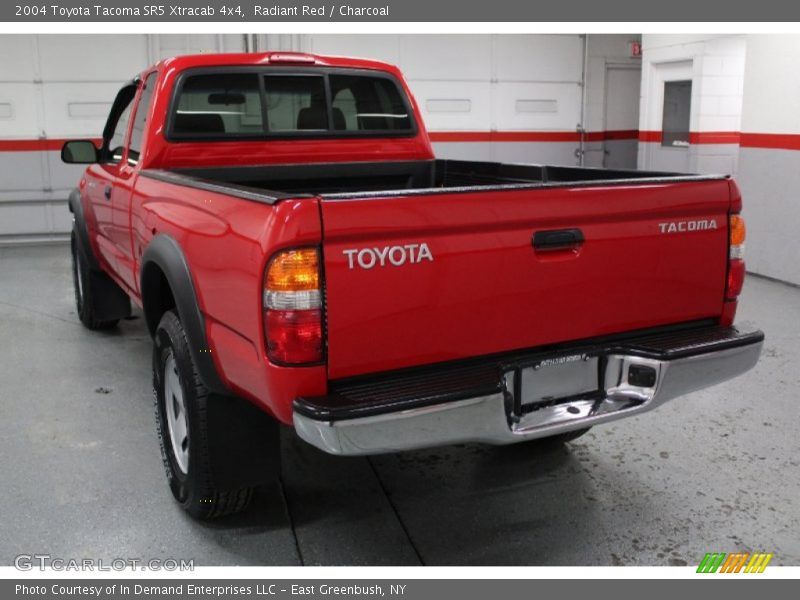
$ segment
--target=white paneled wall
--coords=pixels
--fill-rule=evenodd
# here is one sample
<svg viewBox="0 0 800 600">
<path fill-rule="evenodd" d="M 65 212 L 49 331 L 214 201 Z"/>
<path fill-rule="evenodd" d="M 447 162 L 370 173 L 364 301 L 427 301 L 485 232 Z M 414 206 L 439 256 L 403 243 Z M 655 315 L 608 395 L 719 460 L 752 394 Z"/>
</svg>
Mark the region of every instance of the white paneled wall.
<svg viewBox="0 0 800 600">
<path fill-rule="evenodd" d="M 77 182 L 83 167 L 64 165 L 59 161 L 58 140 L 78 137 L 99 138 L 112 101 L 122 83 L 162 57 L 195 52 L 242 51 L 244 44 L 243 36 L 137 35 L 0 35 L 0 182 L 0 244 L 63 239 L 70 227 L 71 218 L 66 208 L 66 199 L 70 190 Z"/>
<path fill-rule="evenodd" d="M 238 52 L 246 49 L 245 35 L 6 35 L 0 36 L 0 188 L 0 243 L 63 239 L 71 224 L 65 201 L 83 168 L 61 164 L 58 153 L 59 139 L 100 136 L 111 103 L 121 84 L 157 60 L 180 54 L 208 52 Z M 582 77 L 585 41 L 578 35 L 355 35 L 262 34 L 246 36 L 248 50 L 292 50 L 373 58 L 399 65 L 408 79 L 431 132 L 475 132 L 488 136 L 493 132 L 575 132 L 582 119 Z M 577 164 L 577 141 L 512 141 L 435 143 L 439 156 L 508 161 Z M 589 36 L 587 73 L 588 77 L 586 127 L 594 131 L 603 130 L 606 65 L 623 61 L 635 65 L 639 62 L 626 56 L 627 42 L 639 36 Z M 599 164 L 602 148 L 587 154 L 587 164 Z"/>
<path fill-rule="evenodd" d="M 573 131 L 580 120 L 581 86 L 583 42 L 578 35 L 359 35 L 304 35 L 301 49 L 320 54 L 333 54 L 376 58 L 396 64 L 401 68 L 421 108 L 429 131 Z"/>
<path fill-rule="evenodd" d="M 664 83 L 669 81 L 692 80 L 690 131 L 694 134 L 689 148 L 664 147 L 657 140 L 639 144 L 639 167 L 645 169 L 687 171 L 701 173 L 715 173 L 736 174 L 739 142 L 736 136 L 740 129 L 747 41 L 744 35 L 661 35 L 647 34 L 643 36 L 642 95 L 640 109 L 640 131 L 658 133 L 662 131 L 663 102 Z"/>
<path fill-rule="evenodd" d="M 748 270 L 800 285 L 800 238 L 797 233 L 800 226 L 800 102 L 800 70 L 800 35 L 749 35 L 748 40 L 745 91 L 741 124 L 742 138 L 738 179 L 744 199 L 744 214 L 748 227 L 747 256 Z"/>
</svg>

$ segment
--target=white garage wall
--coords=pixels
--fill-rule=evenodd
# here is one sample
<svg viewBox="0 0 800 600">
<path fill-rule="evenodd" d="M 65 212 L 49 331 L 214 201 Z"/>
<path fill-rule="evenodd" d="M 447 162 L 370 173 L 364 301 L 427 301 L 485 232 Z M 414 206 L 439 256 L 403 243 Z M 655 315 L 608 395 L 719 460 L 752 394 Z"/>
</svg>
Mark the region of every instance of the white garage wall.
<svg viewBox="0 0 800 600">
<path fill-rule="evenodd" d="M 78 137 L 99 138 L 112 101 L 122 83 L 159 59 L 177 54 L 205 51 L 240 51 L 244 45 L 242 36 L 134 35 L 1 35 L 0 40 L 0 183 L 0 243 L 30 243 L 64 239 L 71 226 L 71 217 L 66 207 L 66 199 L 84 168 L 61 164 L 59 153 L 61 140 Z"/>
<path fill-rule="evenodd" d="M 583 122 L 587 131 L 602 132 L 604 127 L 605 70 L 608 63 L 625 63 L 638 66 L 641 61 L 628 57 L 628 42 L 641 39 L 638 35 L 589 35 L 587 74 L 589 109 L 583 119 L 581 108 L 584 41 L 576 35 L 314 35 L 293 37 L 283 49 L 376 58 L 398 65 L 404 73 L 419 104 L 439 157 L 576 165 L 580 161 L 575 153 L 579 147 L 577 129 Z M 586 165 L 602 165 L 602 142 L 587 144 Z M 638 117 L 633 115 L 630 129 L 637 129 Z M 277 36 L 267 36 L 263 43 L 275 43 Z M 565 134 L 573 136 L 569 141 L 557 141 Z"/>
<path fill-rule="evenodd" d="M 640 119 L 639 168 L 646 169 L 686 171 L 700 173 L 736 174 L 746 51 L 746 36 L 704 35 L 647 35 L 643 35 L 642 93 Z M 664 81 L 692 79 L 690 143 L 688 148 L 661 147 L 660 135 L 662 128 Z"/>
<path fill-rule="evenodd" d="M 586 144 L 585 166 L 603 167 L 606 156 L 611 155 L 618 160 L 611 161 L 616 167 L 621 161 L 626 168 L 636 168 L 637 159 L 639 120 L 640 86 L 642 59 L 630 57 L 630 42 L 641 42 L 641 35 L 589 35 L 587 56 L 585 126 L 590 135 L 590 141 Z M 635 76 L 621 79 L 614 76 L 622 70 Z"/>
<path fill-rule="evenodd" d="M 797 234 L 800 223 L 800 74 L 800 35 L 749 35 L 747 41 L 747 61 L 745 73 L 745 92 L 741 124 L 742 132 L 738 179 L 744 199 L 744 213 L 748 230 L 746 261 L 749 270 L 800 285 L 800 238 Z"/>
</svg>

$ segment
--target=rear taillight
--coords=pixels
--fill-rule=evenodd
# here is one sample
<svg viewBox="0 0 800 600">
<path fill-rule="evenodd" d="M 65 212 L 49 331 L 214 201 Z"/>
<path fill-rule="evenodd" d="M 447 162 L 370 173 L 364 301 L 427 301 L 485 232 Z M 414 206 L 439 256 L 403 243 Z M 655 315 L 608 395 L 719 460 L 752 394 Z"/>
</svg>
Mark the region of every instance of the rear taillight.
<svg viewBox="0 0 800 600">
<path fill-rule="evenodd" d="M 277 364 L 298 365 L 323 362 L 324 356 L 322 293 L 319 252 L 315 247 L 279 251 L 269 262 L 264 278 L 263 307 L 266 351 L 269 359 Z"/>
<path fill-rule="evenodd" d="M 735 300 L 741 292 L 743 286 L 745 274 L 744 252 L 745 246 L 746 231 L 744 219 L 738 214 L 732 214 L 729 219 L 729 254 L 728 273 L 726 289 L 726 300 Z"/>
</svg>

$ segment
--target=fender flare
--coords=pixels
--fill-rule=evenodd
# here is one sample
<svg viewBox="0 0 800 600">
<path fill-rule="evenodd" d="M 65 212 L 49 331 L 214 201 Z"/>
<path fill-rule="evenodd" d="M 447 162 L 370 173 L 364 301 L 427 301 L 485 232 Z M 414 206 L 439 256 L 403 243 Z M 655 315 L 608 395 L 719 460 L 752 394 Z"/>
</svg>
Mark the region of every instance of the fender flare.
<svg viewBox="0 0 800 600">
<path fill-rule="evenodd" d="M 143 255 L 140 272 L 140 288 L 146 323 L 151 337 L 154 337 L 160 316 L 157 311 L 160 306 L 147 303 L 148 294 L 157 293 L 151 273 L 152 266 L 157 266 L 165 276 L 175 302 L 178 315 L 186 332 L 189 349 L 202 381 L 207 388 L 214 393 L 227 396 L 232 394 L 222 381 L 211 356 L 205 327 L 205 320 L 199 306 L 190 270 L 184 254 L 176 240 L 167 234 L 158 234 L 149 243 Z"/>
<path fill-rule="evenodd" d="M 91 246 L 87 225 L 85 218 L 79 189 L 76 188 L 71 191 L 68 200 L 69 211 L 73 214 L 74 230 L 78 246 L 87 260 L 92 270 L 101 270 Z"/>
</svg>

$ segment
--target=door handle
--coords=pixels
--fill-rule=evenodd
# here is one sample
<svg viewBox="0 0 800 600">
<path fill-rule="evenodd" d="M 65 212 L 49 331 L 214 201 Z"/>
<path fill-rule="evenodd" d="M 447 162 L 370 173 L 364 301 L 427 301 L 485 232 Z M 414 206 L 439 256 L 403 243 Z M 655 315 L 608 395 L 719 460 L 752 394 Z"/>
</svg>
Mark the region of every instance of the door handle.
<svg viewBox="0 0 800 600">
<path fill-rule="evenodd" d="M 111 200 L 112 190 L 112 186 L 110 185 L 106 185 L 104 189 L 104 195 L 107 200 Z"/>
<path fill-rule="evenodd" d="M 559 250 L 575 248 L 584 242 L 584 236 L 580 229 L 574 228 L 570 229 L 541 231 L 536 232 L 533 236 L 532 243 L 535 250 L 543 251 L 554 250 Z"/>
</svg>

